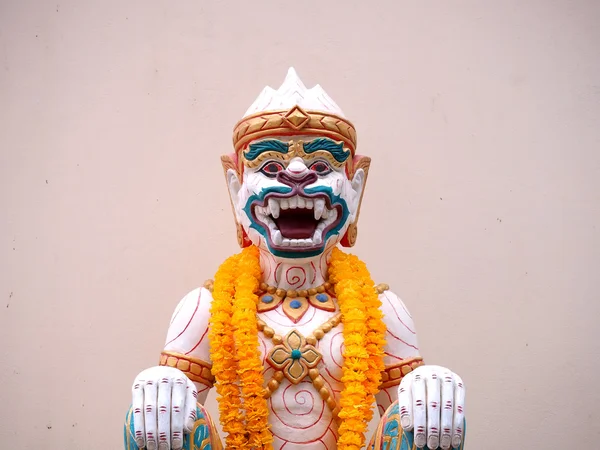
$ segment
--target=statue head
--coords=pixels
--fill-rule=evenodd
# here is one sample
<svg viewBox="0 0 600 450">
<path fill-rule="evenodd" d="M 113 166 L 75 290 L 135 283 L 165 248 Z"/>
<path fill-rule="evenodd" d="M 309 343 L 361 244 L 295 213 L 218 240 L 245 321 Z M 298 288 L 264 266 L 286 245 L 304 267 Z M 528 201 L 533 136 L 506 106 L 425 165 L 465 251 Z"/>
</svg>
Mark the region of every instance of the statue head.
<svg viewBox="0 0 600 450">
<path fill-rule="evenodd" d="M 266 87 L 234 128 L 233 141 L 235 153 L 221 157 L 237 226 L 239 243 L 243 247 L 253 244 L 279 258 L 306 258 L 318 255 L 338 244 L 349 247 L 355 244 L 360 206 L 367 178 L 370 159 L 356 154 L 356 131 L 341 110 L 319 85 L 308 90 L 291 67 L 283 83 L 277 90 Z"/>
</svg>

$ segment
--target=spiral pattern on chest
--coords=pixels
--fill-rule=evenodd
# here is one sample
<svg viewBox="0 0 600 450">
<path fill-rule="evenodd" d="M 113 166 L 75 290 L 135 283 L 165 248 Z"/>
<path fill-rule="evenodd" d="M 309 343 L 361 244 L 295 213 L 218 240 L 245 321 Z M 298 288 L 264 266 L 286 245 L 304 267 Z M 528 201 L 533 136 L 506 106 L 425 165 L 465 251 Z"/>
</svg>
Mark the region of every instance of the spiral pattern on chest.
<svg viewBox="0 0 600 450">
<path fill-rule="evenodd" d="M 314 388 L 311 382 L 307 381 L 303 381 L 297 385 L 290 384 L 274 392 L 270 399 L 270 404 L 273 414 L 277 420 L 274 426 L 274 431 L 279 428 L 277 422 L 284 427 L 293 430 L 308 430 L 314 427 L 319 428 L 318 424 L 322 421 L 325 412 L 327 407 L 325 402 Z"/>
<path fill-rule="evenodd" d="M 305 286 L 307 282 L 307 277 L 306 270 L 302 267 L 298 266 L 294 266 L 289 268 L 285 272 L 285 277 L 286 283 L 290 286 L 294 288 L 300 288 Z"/>
</svg>

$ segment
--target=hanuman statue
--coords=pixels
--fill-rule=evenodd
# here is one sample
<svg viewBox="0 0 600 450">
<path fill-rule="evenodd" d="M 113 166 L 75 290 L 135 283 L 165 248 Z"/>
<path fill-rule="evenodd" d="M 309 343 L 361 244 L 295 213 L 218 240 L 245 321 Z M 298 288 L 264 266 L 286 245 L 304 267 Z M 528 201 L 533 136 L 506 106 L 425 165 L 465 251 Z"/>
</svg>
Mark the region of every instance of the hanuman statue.
<svg viewBox="0 0 600 450">
<path fill-rule="evenodd" d="M 424 364 L 419 353 L 414 323 L 402 300 L 384 284 L 375 285 L 363 261 L 339 248 L 355 245 L 360 207 L 369 171 L 370 158 L 356 154 L 356 130 L 337 105 L 319 85 L 308 90 L 292 68 L 277 91 L 267 86 L 233 129 L 234 153 L 221 157 L 242 251 L 223 262 L 213 279 L 183 297 L 173 313 L 159 365 L 140 372 L 132 386 L 132 403 L 125 422 L 125 446 L 127 450 L 273 449 L 280 450 L 438 449 L 464 448 L 464 387 L 460 377 L 444 367 Z M 216 390 L 221 427 L 226 435 L 223 442 L 203 404 L 213 386 Z M 366 442 L 366 431 L 376 411 L 380 420 L 371 441 Z"/>
</svg>

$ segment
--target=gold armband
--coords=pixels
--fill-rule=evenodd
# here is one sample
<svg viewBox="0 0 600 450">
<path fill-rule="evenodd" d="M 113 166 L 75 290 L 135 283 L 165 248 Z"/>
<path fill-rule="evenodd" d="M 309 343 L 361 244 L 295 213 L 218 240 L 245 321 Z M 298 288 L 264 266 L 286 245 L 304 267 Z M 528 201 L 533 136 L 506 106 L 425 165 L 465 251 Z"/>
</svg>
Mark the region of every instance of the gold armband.
<svg viewBox="0 0 600 450">
<path fill-rule="evenodd" d="M 166 351 L 162 351 L 159 365 L 162 366 L 174 367 L 180 370 L 192 381 L 201 383 L 207 386 L 212 387 L 214 383 L 215 379 L 211 371 L 212 365 L 199 359 L 193 358 L 183 354 Z"/>
<path fill-rule="evenodd" d="M 418 367 L 424 364 L 422 357 L 414 357 L 403 360 L 399 363 L 385 367 L 385 369 L 382 373 L 382 382 L 379 389 L 382 389 L 394 386 L 399 385 L 403 377 Z"/>
</svg>

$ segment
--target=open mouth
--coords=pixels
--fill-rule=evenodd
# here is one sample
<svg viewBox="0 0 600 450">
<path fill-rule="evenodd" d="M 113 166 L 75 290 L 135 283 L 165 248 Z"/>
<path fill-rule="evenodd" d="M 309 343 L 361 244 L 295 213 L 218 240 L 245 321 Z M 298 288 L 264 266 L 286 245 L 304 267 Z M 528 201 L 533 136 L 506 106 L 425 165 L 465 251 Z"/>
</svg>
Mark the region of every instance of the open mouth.
<svg viewBox="0 0 600 450">
<path fill-rule="evenodd" d="M 341 211 L 341 206 L 331 204 L 330 198 L 324 195 L 306 196 L 294 195 L 290 197 L 282 197 L 276 193 L 266 196 L 262 205 L 258 203 L 253 205 L 252 210 L 254 217 L 265 229 L 271 247 L 278 249 L 293 247 L 295 251 L 312 250 L 323 246 L 326 233 L 340 223 Z"/>
</svg>

